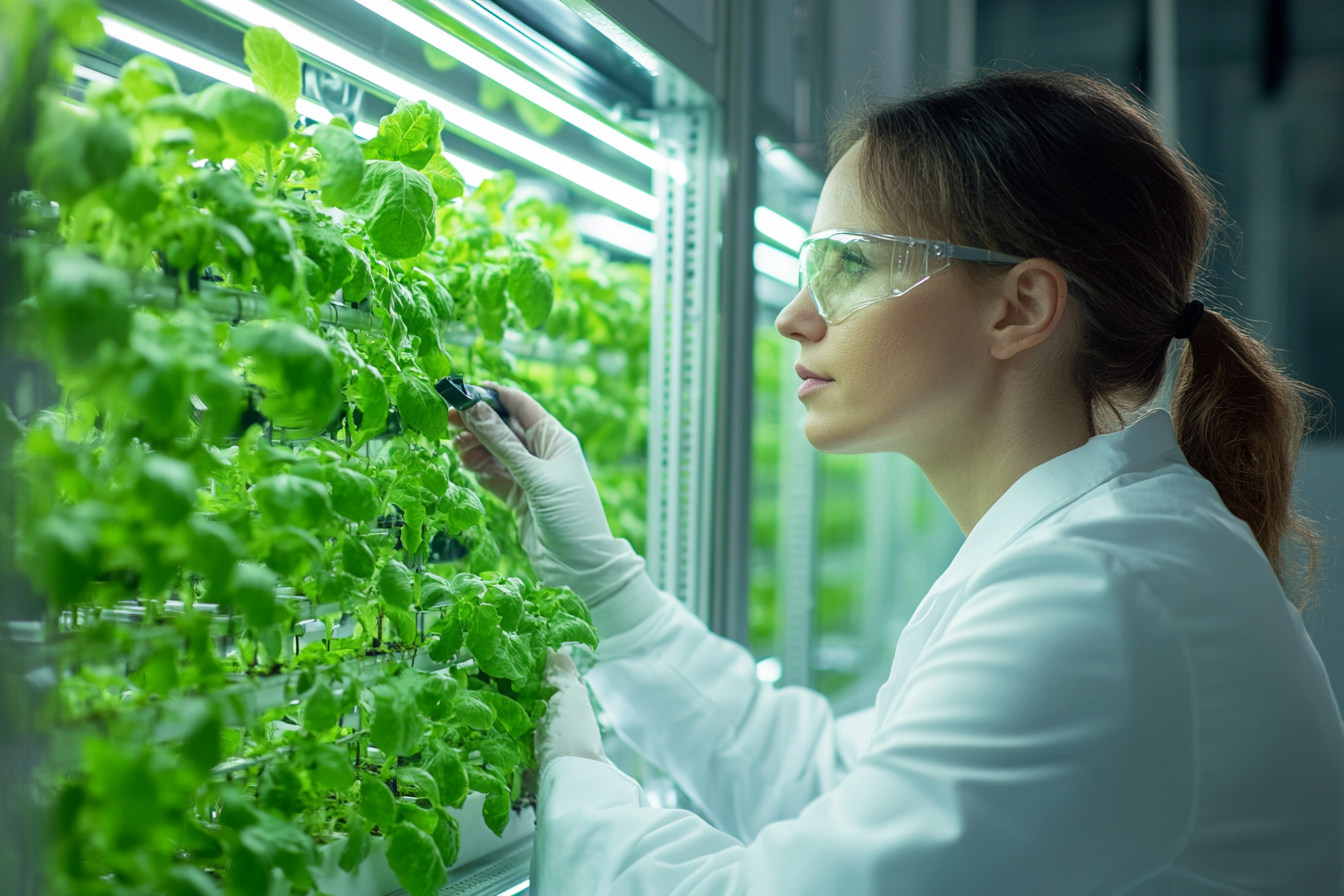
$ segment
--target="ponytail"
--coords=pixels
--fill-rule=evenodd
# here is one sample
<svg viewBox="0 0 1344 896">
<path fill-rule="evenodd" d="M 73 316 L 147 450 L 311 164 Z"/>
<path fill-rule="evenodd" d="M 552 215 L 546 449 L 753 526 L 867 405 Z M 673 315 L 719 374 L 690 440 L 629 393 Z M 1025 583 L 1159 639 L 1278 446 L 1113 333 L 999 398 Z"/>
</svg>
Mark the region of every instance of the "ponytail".
<svg viewBox="0 0 1344 896">
<path fill-rule="evenodd" d="M 1300 609 L 1310 602 L 1320 539 L 1292 502 L 1294 468 L 1307 419 L 1306 398 L 1315 391 L 1285 375 L 1265 347 L 1226 318 L 1187 301 L 1204 290 L 1199 280 L 1212 237 L 1222 223 L 1222 209 L 1207 178 L 1164 142 L 1142 107 L 1113 84 L 1073 74 L 1001 72 L 898 102 L 861 106 L 834 130 L 831 149 L 834 160 L 859 141 L 864 194 L 882 203 L 874 211 L 957 243 L 1025 257 L 1050 258 L 1070 273 L 1070 294 L 1080 321 L 1072 378 L 1090 413 L 1090 431 L 1099 432 L 1151 401 L 1164 381 L 1172 336 L 1190 337 L 1181 357 L 1172 410 L 1177 439 L 1191 465 L 1214 485 L 1229 510 L 1248 523 L 1279 579 Z"/>
<path fill-rule="evenodd" d="M 1213 484 L 1227 508 L 1249 526 L 1294 603 L 1302 610 L 1312 601 L 1321 540 L 1314 524 L 1296 509 L 1292 495 L 1295 467 L 1308 421 L 1307 398 L 1317 392 L 1285 374 L 1266 347 L 1224 316 L 1207 311 L 1192 332 L 1180 358 L 1172 402 L 1172 415 L 1178 444 L 1191 466 Z"/>
</svg>

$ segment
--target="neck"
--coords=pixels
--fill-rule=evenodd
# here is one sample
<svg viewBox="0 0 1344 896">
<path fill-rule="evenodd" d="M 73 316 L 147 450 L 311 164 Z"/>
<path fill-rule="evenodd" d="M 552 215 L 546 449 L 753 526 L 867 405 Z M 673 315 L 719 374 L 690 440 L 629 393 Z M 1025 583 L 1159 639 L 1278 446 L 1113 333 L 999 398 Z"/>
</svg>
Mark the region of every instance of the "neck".
<svg viewBox="0 0 1344 896">
<path fill-rule="evenodd" d="M 1002 396 L 970 417 L 976 423 L 953 438 L 916 461 L 953 516 L 966 536 L 1008 489 L 1029 470 L 1085 444 L 1089 437 L 1087 414 L 1078 396 L 1051 395 L 1043 398 L 1038 392 L 1035 400 L 1005 401 Z"/>
</svg>

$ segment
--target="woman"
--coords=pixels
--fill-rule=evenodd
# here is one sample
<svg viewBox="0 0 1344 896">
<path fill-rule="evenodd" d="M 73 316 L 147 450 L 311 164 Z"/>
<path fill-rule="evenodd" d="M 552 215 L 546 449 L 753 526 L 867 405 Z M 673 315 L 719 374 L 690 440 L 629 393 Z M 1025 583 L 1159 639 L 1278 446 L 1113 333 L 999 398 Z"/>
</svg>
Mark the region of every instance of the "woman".
<svg viewBox="0 0 1344 896">
<path fill-rule="evenodd" d="M 533 887 L 542 896 L 605 894 L 1068 894 L 1344 894 L 1344 726 L 1320 660 L 1287 593 L 1306 599 L 1294 558 L 1315 554 L 1310 530 L 1292 507 L 1289 491 L 1304 419 L 1303 387 L 1284 376 L 1261 345 L 1192 297 L 1216 207 L 1209 190 L 1119 89 L 1073 75 L 1001 74 L 863 112 L 841 131 L 803 262 L 806 285 L 776 321 L 780 334 L 797 342 L 808 439 L 823 452 L 901 452 L 918 463 L 969 537 L 902 632 L 890 677 L 870 711 L 835 720 L 820 694 L 758 683 L 749 653 L 709 632 L 671 596 L 659 592 L 626 542 L 612 539 L 576 439 L 522 392 L 501 390 L 522 438 L 478 405 L 458 440 L 466 466 L 519 509 L 523 539 L 539 577 L 571 587 L 588 602 L 603 642 L 588 680 L 624 738 L 674 777 L 706 814 L 654 808 L 605 758 L 582 686 L 566 658 L 550 660 L 557 692 L 537 739 L 541 776 Z M 1185 339 L 1170 412 L 1134 413 L 1158 393 L 1172 339 Z"/>
</svg>

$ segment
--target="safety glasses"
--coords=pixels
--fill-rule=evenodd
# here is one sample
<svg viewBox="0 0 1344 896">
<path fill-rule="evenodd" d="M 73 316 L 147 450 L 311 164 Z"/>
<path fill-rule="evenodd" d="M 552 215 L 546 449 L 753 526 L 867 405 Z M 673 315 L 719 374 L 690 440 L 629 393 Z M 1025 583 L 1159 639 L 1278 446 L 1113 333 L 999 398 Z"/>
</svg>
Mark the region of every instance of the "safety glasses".
<svg viewBox="0 0 1344 896">
<path fill-rule="evenodd" d="M 815 234 L 803 241 L 799 257 L 801 288 L 807 288 L 821 317 L 830 324 L 839 323 L 864 307 L 886 299 L 900 296 L 949 266 L 953 259 L 993 264 L 1015 264 L 1024 260 L 1020 257 L 926 239 L 858 231 L 829 230 Z"/>
</svg>

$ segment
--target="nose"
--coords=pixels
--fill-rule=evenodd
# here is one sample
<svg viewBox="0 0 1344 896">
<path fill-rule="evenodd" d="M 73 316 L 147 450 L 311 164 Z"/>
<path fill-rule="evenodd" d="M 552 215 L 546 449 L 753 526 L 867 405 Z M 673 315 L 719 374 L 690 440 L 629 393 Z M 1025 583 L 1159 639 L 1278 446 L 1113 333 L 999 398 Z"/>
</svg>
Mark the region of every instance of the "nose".
<svg viewBox="0 0 1344 896">
<path fill-rule="evenodd" d="M 818 342 L 825 336 L 827 324 L 817 311 L 808 288 L 804 286 L 778 315 L 775 323 L 777 331 L 787 338 L 801 342 Z"/>
</svg>

